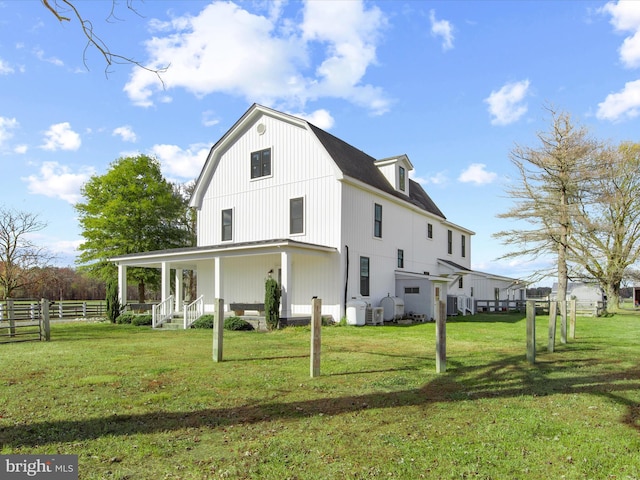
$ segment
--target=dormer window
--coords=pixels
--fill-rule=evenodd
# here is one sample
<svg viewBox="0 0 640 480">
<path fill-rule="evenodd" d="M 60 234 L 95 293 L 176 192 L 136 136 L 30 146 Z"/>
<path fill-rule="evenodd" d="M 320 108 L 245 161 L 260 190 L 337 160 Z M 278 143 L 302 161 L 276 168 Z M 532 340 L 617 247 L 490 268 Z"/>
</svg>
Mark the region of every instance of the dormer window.
<svg viewBox="0 0 640 480">
<path fill-rule="evenodd" d="M 406 185 L 405 186 L 406 179 L 406 175 L 405 168 L 400 166 L 399 169 L 399 188 L 401 191 L 405 191 Z"/>
<path fill-rule="evenodd" d="M 271 175 L 271 149 L 269 148 L 263 150 L 251 153 L 251 177 L 252 179 L 269 176 Z"/>
</svg>

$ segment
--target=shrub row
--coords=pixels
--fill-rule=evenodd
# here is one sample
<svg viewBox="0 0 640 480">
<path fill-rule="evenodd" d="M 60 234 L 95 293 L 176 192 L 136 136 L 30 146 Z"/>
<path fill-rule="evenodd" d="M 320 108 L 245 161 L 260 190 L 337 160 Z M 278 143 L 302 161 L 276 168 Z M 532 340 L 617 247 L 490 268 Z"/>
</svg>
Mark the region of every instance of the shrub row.
<svg viewBox="0 0 640 480">
<path fill-rule="evenodd" d="M 234 316 L 225 318 L 224 323 L 224 329 L 229 330 L 237 330 L 235 331 L 243 330 L 245 331 L 254 330 L 253 326 L 248 322 L 237 316 Z M 192 324 L 192 328 L 210 329 L 213 328 L 213 324 L 214 316 L 209 314 L 201 316 L 197 321 Z"/>
<path fill-rule="evenodd" d="M 130 312 L 126 312 L 119 315 L 116 319 L 116 324 L 132 324 L 138 326 L 150 326 L 152 323 L 152 314 L 137 314 Z"/>
</svg>

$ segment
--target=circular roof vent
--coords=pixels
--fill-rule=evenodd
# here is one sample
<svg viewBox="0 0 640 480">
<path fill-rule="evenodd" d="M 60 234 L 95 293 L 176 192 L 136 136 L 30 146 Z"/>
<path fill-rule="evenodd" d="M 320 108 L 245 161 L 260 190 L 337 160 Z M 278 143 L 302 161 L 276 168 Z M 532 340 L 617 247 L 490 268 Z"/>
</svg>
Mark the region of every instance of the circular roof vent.
<svg viewBox="0 0 640 480">
<path fill-rule="evenodd" d="M 265 133 L 266 129 L 266 126 L 262 123 L 261 123 L 257 125 L 256 129 L 258 133 L 259 134 L 261 135 Z"/>
</svg>

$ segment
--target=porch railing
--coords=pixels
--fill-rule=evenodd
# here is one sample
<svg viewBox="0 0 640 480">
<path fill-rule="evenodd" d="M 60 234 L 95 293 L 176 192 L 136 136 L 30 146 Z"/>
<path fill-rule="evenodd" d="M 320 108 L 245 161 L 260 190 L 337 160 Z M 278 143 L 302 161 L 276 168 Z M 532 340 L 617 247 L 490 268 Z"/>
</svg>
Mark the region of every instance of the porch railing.
<svg viewBox="0 0 640 480">
<path fill-rule="evenodd" d="M 152 328 L 157 328 L 173 316 L 173 310 L 174 300 L 173 296 L 169 296 L 168 298 L 152 307 Z"/>
<path fill-rule="evenodd" d="M 190 304 L 183 307 L 184 315 L 184 329 L 188 329 L 198 318 L 204 314 L 204 296 L 202 295 Z"/>
</svg>

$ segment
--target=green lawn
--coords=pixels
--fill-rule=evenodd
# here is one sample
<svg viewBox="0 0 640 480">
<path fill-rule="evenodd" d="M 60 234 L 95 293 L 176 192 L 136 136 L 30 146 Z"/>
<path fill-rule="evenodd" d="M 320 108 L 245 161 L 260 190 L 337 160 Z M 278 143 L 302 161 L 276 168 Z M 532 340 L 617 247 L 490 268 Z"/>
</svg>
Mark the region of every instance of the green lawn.
<svg viewBox="0 0 640 480">
<path fill-rule="evenodd" d="M 578 318 L 576 340 L 557 345 L 554 354 L 546 351 L 548 317 L 537 317 L 537 364 L 527 363 L 524 314 L 462 317 L 447 323 L 447 373 L 435 374 L 435 325 L 322 328 L 322 377 L 309 377 L 309 328 L 291 328 L 272 333 L 224 332 L 224 362 L 212 362 L 212 331 L 153 331 L 146 327 L 100 323 L 53 324 L 51 341 L 0 345 L 0 454 L 78 454 L 80 479 L 357 479 L 372 478 L 639 479 L 640 471 L 640 317 L 631 314 L 602 318 Z"/>
</svg>

